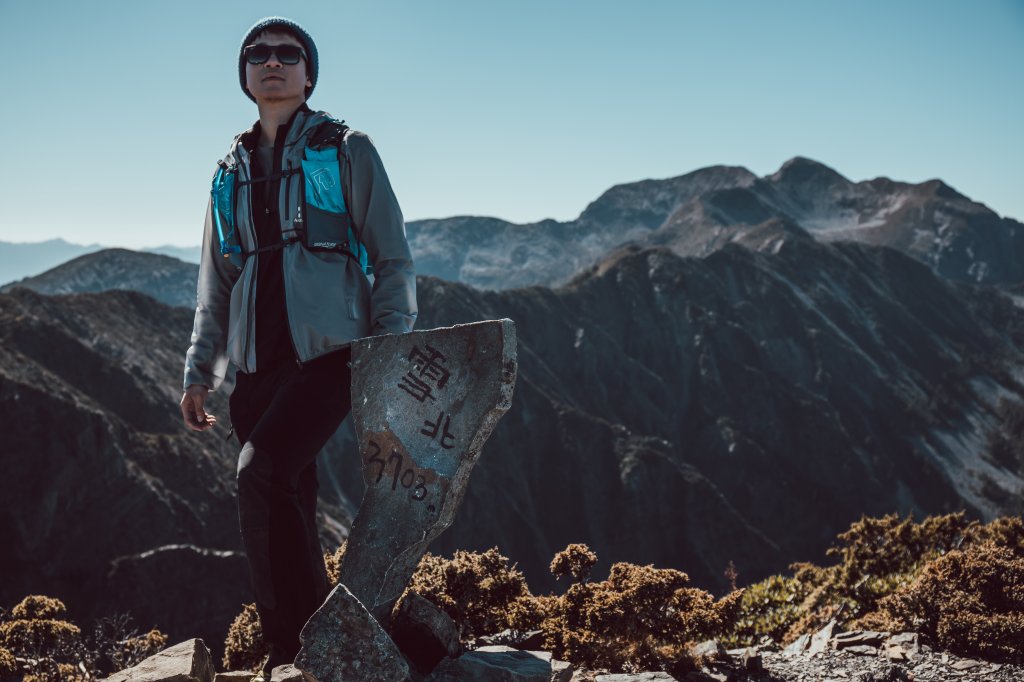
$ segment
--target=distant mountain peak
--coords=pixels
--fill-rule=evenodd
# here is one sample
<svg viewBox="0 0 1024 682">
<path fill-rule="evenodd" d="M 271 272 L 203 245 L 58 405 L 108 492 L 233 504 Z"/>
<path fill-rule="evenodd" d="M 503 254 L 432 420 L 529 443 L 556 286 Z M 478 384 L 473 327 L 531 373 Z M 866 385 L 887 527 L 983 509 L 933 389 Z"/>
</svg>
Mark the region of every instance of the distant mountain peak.
<svg viewBox="0 0 1024 682">
<path fill-rule="evenodd" d="M 929 194 L 942 199 L 955 200 L 971 201 L 969 198 L 963 195 L 947 184 L 940 179 L 934 178 L 921 183 L 919 186 Z"/>
<path fill-rule="evenodd" d="M 0 288 L 0 292 L 18 288 L 28 288 L 43 294 L 63 294 L 127 289 L 143 292 L 169 305 L 192 307 L 195 302 L 195 285 L 198 274 L 198 266 L 167 255 L 135 251 L 121 248 L 109 248 L 79 256 L 39 275 L 23 279 Z"/>
<path fill-rule="evenodd" d="M 661 180 L 649 179 L 615 185 L 604 192 L 580 214 L 577 222 L 613 226 L 625 224 L 640 226 L 646 229 L 655 229 L 684 203 L 706 192 L 722 189 L 751 186 L 758 180 L 757 176 L 747 169 L 739 166 L 716 165 L 702 168 L 683 175 Z"/>
<path fill-rule="evenodd" d="M 796 156 L 784 162 L 778 171 L 768 177 L 770 181 L 787 184 L 798 183 L 805 183 L 812 181 L 816 184 L 851 184 L 851 181 L 830 167 L 818 161 L 802 156 Z"/>
</svg>

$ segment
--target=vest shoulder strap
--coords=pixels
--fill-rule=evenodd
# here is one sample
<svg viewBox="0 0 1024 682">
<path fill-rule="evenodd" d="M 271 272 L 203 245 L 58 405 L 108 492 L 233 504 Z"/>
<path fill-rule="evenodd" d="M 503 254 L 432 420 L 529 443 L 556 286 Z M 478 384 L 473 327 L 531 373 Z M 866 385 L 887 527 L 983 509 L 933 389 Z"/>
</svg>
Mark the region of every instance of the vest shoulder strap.
<svg viewBox="0 0 1024 682">
<path fill-rule="evenodd" d="M 307 146 L 316 150 L 323 149 L 329 147 L 339 147 L 343 138 L 345 133 L 349 128 L 343 120 L 329 119 L 318 126 L 311 135 Z"/>
</svg>

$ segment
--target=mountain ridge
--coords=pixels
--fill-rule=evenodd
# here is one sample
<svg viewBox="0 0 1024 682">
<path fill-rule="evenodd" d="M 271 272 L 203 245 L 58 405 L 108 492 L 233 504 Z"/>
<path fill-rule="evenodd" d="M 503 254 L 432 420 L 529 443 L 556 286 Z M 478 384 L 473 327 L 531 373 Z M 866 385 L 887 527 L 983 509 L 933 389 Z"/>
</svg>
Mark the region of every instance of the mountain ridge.
<svg viewBox="0 0 1024 682">
<path fill-rule="evenodd" d="M 576 271 L 599 261 L 608 251 L 631 241 L 646 246 L 667 246 L 680 255 L 705 255 L 742 234 L 748 228 L 772 218 L 786 219 L 820 240 L 858 241 L 895 248 L 911 255 L 942 275 L 956 280 L 998 284 L 1024 283 L 1024 223 L 998 215 L 982 203 L 969 199 L 938 178 L 915 184 L 881 177 L 854 182 L 822 163 L 799 155 L 785 161 L 776 172 L 760 177 L 742 166 L 712 165 L 669 178 L 618 183 L 603 192 L 570 221 L 543 220 L 527 223 L 513 223 L 496 217 L 465 215 L 409 221 L 406 228 L 419 273 L 495 290 L 535 285 L 554 286 L 568 282 Z M 156 251 L 179 257 L 191 252 L 198 263 L 198 247 L 156 247 Z M 0 273 L 4 264 L 4 244 L 0 242 Z"/>
<path fill-rule="evenodd" d="M 419 329 L 507 317 L 517 322 L 519 377 L 511 408 L 487 442 L 453 526 L 430 547 L 435 554 L 498 547 L 516 559 L 534 590 L 553 589 L 549 557 L 572 542 L 585 542 L 600 556 L 599 573 L 616 561 L 680 568 L 706 589 L 724 590 L 730 562 L 748 582 L 781 571 L 793 558 L 815 558 L 859 515 L 946 513 L 961 508 L 980 518 L 1022 513 L 1024 461 L 994 446 L 1012 435 L 1002 414 L 1024 414 L 1024 311 L 999 290 L 947 281 L 922 264 L 892 249 L 852 243 L 821 243 L 780 221 L 761 226 L 773 247 L 756 251 L 729 243 L 704 258 L 680 257 L 671 249 L 624 246 L 562 287 L 488 291 L 421 275 Z M 0 456 L 7 470 L 0 491 L 10 503 L 0 510 L 3 573 L 18 578 L 0 585 L 6 602 L 31 592 L 53 594 L 86 610 L 120 604 L 109 592 L 110 562 L 124 556 L 115 575 L 130 576 L 133 594 L 159 594 L 144 610 L 167 632 L 196 632 L 197 612 L 168 575 L 201 575 L 223 598 L 201 606 L 212 630 L 224 628 L 248 593 L 238 585 L 240 549 L 232 491 L 237 445 L 223 441 L 227 421 L 205 437 L 184 431 L 178 409 L 182 360 L 191 327 L 191 310 L 165 306 L 142 294 L 121 291 L 53 296 L 17 289 L 0 295 L 0 405 L 11 423 Z M 359 457 L 348 425 L 321 452 L 321 533 L 327 550 L 341 541 L 363 489 Z M 214 392 L 209 410 L 226 418 L 224 396 Z"/>
</svg>

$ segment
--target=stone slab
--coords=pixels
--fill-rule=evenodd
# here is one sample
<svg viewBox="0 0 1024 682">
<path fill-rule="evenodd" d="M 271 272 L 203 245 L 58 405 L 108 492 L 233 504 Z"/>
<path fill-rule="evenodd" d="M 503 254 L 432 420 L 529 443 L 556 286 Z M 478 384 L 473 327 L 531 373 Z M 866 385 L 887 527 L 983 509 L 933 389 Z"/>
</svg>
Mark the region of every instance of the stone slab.
<svg viewBox="0 0 1024 682">
<path fill-rule="evenodd" d="M 305 678 L 303 672 L 291 664 L 285 664 L 273 668 L 271 672 L 271 682 L 302 682 Z"/>
<path fill-rule="evenodd" d="M 410 590 L 402 598 L 394 612 L 389 632 L 393 640 L 406 658 L 418 671 L 425 674 L 430 672 L 445 657 L 457 657 L 461 652 L 458 628 L 454 622 L 445 612 L 428 600 Z"/>
<path fill-rule="evenodd" d="M 551 665 L 552 671 L 550 679 L 551 682 L 571 682 L 575 669 L 572 663 L 555 659 L 551 659 Z"/>
<path fill-rule="evenodd" d="M 216 673 L 210 653 L 202 639 L 194 638 L 169 647 L 131 667 L 118 672 L 106 678 L 106 682 L 213 682 Z"/>
<path fill-rule="evenodd" d="M 490 646 L 468 652 L 457 658 L 448 658 L 442 661 L 428 678 L 426 682 L 550 682 L 553 672 L 550 653 L 525 651 L 503 646 Z"/>
<path fill-rule="evenodd" d="M 625 674 L 604 674 L 595 676 L 595 682 L 678 682 L 676 678 L 669 674 L 664 672 L 643 672 L 645 673 Z"/>
<path fill-rule="evenodd" d="M 231 671 L 216 673 L 214 678 L 214 682 L 250 682 L 255 675 L 253 672 L 245 670 L 240 670 L 238 671 Z"/>
<path fill-rule="evenodd" d="M 295 660 L 294 666 L 316 682 L 399 682 L 409 678 L 409 669 L 397 647 L 380 625 L 344 584 L 338 584 L 329 595 L 322 606 L 311 616 L 300 633 L 301 648 Z"/>
<path fill-rule="evenodd" d="M 506 319 L 396 335 L 383 335 L 356 340 L 352 345 L 353 422 L 362 460 L 366 492 L 352 525 L 347 548 L 339 568 L 339 578 L 385 628 L 394 603 L 401 595 L 430 542 L 452 523 L 466 488 L 471 471 L 495 425 L 510 406 L 517 370 L 515 325 Z"/>
<path fill-rule="evenodd" d="M 795 640 L 784 648 L 782 652 L 784 655 L 791 656 L 802 655 L 807 648 L 810 642 L 810 635 L 806 634 L 802 634 Z"/>
<path fill-rule="evenodd" d="M 839 649 L 854 645 L 879 646 L 890 636 L 891 633 L 866 630 L 852 630 L 834 635 L 832 640 L 834 648 Z"/>
<path fill-rule="evenodd" d="M 817 654 L 824 653 L 828 648 L 837 624 L 834 618 L 812 636 L 807 652 L 808 655 L 813 656 Z"/>
</svg>

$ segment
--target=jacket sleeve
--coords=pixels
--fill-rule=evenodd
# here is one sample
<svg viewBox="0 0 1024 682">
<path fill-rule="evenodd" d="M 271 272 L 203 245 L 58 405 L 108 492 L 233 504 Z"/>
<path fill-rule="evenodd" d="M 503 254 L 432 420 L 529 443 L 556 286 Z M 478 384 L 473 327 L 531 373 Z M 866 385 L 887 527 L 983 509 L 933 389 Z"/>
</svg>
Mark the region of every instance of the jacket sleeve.
<svg viewBox="0 0 1024 682">
<path fill-rule="evenodd" d="M 350 184 L 350 212 L 357 235 L 366 247 L 369 259 L 374 267 L 374 280 L 370 304 L 371 335 L 412 331 L 417 314 L 416 285 L 414 266 L 405 230 L 403 215 L 380 158 L 370 138 L 361 132 L 353 131 L 346 139 L 351 177 Z"/>
<path fill-rule="evenodd" d="M 213 208 L 211 199 L 206 212 L 200 267 L 197 285 L 197 303 L 191 340 L 191 345 L 186 354 L 183 388 L 196 384 L 205 385 L 215 391 L 224 380 L 228 365 L 226 342 L 229 317 L 231 291 L 237 276 L 234 266 L 226 259 L 220 256 L 218 239 L 213 223 Z"/>
</svg>

